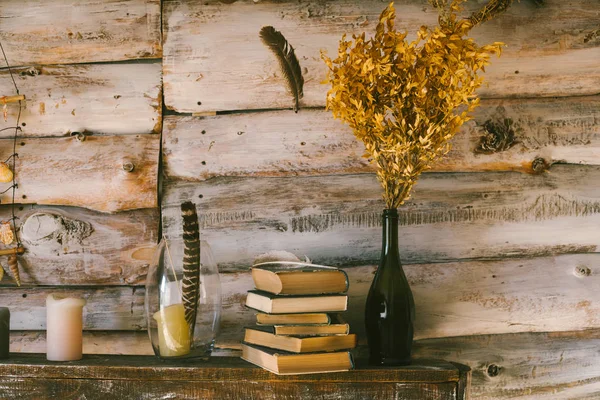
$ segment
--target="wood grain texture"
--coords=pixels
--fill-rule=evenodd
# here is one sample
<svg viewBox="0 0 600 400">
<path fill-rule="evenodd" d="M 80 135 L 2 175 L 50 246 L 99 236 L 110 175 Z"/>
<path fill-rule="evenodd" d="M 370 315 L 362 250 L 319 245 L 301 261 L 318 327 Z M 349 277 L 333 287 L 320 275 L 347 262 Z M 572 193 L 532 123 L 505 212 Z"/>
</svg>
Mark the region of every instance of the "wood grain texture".
<svg viewBox="0 0 600 400">
<path fill-rule="evenodd" d="M 309 374 L 277 376 L 236 357 L 216 357 L 205 363 L 191 360 L 171 360 L 166 362 L 156 357 L 132 356 L 85 356 L 82 360 L 66 363 L 49 363 L 42 354 L 21 354 L 11 358 L 9 362 L 0 364 L 0 376 L 12 376 L 49 378 L 61 378 L 68 374 L 75 379 L 96 379 L 103 378 L 110 379 L 168 381 L 207 381 L 236 379 L 240 380 L 292 382 L 333 382 L 337 383 L 350 382 L 390 382 L 407 383 L 430 382 L 458 382 L 461 371 L 454 364 L 443 360 L 425 359 L 416 359 L 411 366 L 377 368 L 369 367 L 363 358 L 356 360 L 356 369 L 352 371 L 322 374 Z"/>
<path fill-rule="evenodd" d="M 154 357 L 125 357 L 89 356 L 77 362 L 48 365 L 42 355 L 21 355 L 0 366 L 0 395 L 21 399 L 35 398 L 40 399 L 52 393 L 66 399 L 76 398 L 97 399 L 147 399 L 164 398 L 193 399 L 296 399 L 308 396 L 319 398 L 341 397 L 347 399 L 434 399 L 439 400 L 462 399 L 457 396 L 457 386 L 461 374 L 468 373 L 445 361 L 416 361 L 414 366 L 407 367 L 378 369 L 363 368 L 343 373 L 301 375 L 293 376 L 276 376 L 236 358 L 213 358 L 208 364 L 172 363 L 166 364 Z"/>
<path fill-rule="evenodd" d="M 415 322 L 415 339 L 520 332 L 541 332 L 571 330 L 581 330 L 600 327 L 600 297 L 596 289 L 600 283 L 599 271 L 596 267 L 600 260 L 600 254 L 582 254 L 539 258 L 408 265 L 404 266 L 415 300 L 417 318 Z M 221 347 L 238 348 L 243 336 L 243 327 L 256 324 L 255 313 L 244 307 L 245 292 L 254 286 L 249 271 L 233 274 L 222 274 L 224 286 L 223 298 L 222 331 L 217 341 Z M 352 332 L 358 334 L 360 343 L 367 343 L 364 328 L 364 304 L 376 269 L 375 265 L 346 268 L 350 282 L 348 311 L 343 316 L 350 325 Z"/>
<path fill-rule="evenodd" d="M 405 269 L 414 294 L 418 317 L 415 323 L 415 339 L 535 331 L 539 332 L 584 329 L 600 327 L 600 297 L 597 293 L 599 275 L 596 269 L 600 255 L 590 254 L 542 258 L 473 262 L 406 265 Z M 15 288 L 8 290 L 0 299 L 11 309 L 13 329 L 30 330 L 42 329 L 45 323 L 44 314 L 45 296 L 55 290 L 74 290 L 75 294 L 89 298 L 87 319 L 86 329 L 126 330 L 145 329 L 142 287 L 126 287 L 120 288 L 102 287 L 74 288 Z M 221 332 L 217 341 L 221 348 L 238 348 L 243 337 L 243 327 L 255 324 L 255 312 L 244 307 L 246 291 L 254 287 L 250 272 L 220 274 L 223 290 L 222 299 Z M 352 332 L 358 334 L 360 342 L 365 343 L 363 314 L 366 297 L 375 270 L 373 266 L 346 268 L 350 279 L 349 310 L 343 317 L 350 323 Z M 115 319 L 110 319 L 110 310 L 117 310 Z M 120 314 L 118 310 L 127 310 Z M 137 355 L 139 350 L 132 350 Z"/>
<path fill-rule="evenodd" d="M 555 165 L 547 174 L 533 175 L 511 172 L 479 173 L 427 173 L 422 176 L 416 186 L 413 198 L 400 208 L 400 249 L 403 262 L 435 262 L 462 259 L 515 257 L 596 251 L 600 243 L 597 232 L 600 221 L 600 190 L 596 183 L 600 178 L 600 166 Z M 371 174 L 273 178 L 214 178 L 198 183 L 173 182 L 166 185 L 162 205 L 163 225 L 167 236 L 179 236 L 182 229 L 176 209 L 182 201 L 193 199 L 198 202 L 203 237 L 210 242 L 221 267 L 248 267 L 256 255 L 272 250 L 285 250 L 308 256 L 316 263 L 342 265 L 368 263 L 378 260 L 381 247 L 381 211 L 384 207 L 379 184 Z"/>
<path fill-rule="evenodd" d="M 22 204 L 36 204 L 77 206 L 104 212 L 108 212 L 157 207 L 157 184 L 160 135 L 146 134 L 148 135 L 104 136 L 90 136 L 81 141 L 76 137 L 60 138 L 19 139 L 17 147 L 18 158 L 16 163 L 18 188 L 15 201 Z M 4 160 L 12 154 L 12 139 L 0 139 L 0 158 Z M 8 191 L 0 196 L 0 201 L 4 204 L 12 203 L 12 192 Z M 7 190 L 13 183 L 2 183 L 0 187 L 0 191 Z"/>
<path fill-rule="evenodd" d="M 79 208 L 30 206 L 22 206 L 23 210 L 16 209 L 17 223 L 22 226 L 19 233 L 27 252 L 19 258 L 21 282 L 25 285 L 113 285 L 144 284 L 148 266 L 158 239 L 159 209 L 147 209 L 131 211 L 110 215 Z M 0 211 L 0 220 L 8 220 L 10 216 L 10 206 L 1 206 Z M 15 284 L 6 276 L 0 284 L 5 285 Z M 6 266 L 6 257 L 0 257 L 0 263 Z M 21 301 L 20 296 L 13 301 Z"/>
<path fill-rule="evenodd" d="M 45 136 L 67 136 L 72 132 L 83 132 L 97 134 L 128 134 L 161 133 L 162 100 L 161 63 L 127 64 L 114 64 L 55 66 L 41 66 L 13 69 L 14 76 L 21 93 L 26 96 L 21 117 L 21 129 L 20 136 L 40 137 Z M 18 112 L 19 103 L 12 103 L 7 105 L 8 111 L 7 121 L 0 117 L 0 129 L 14 126 Z M 8 70 L 0 70 L 0 88 L 3 95 L 15 92 Z M 0 131 L 0 137 L 12 137 L 14 130 Z"/>
<path fill-rule="evenodd" d="M 84 398 L 88 400 L 143 400 L 166 399 L 196 400 L 237 399 L 271 399 L 294 400 L 308 396 L 316 398 L 339 398 L 351 400 L 371 399 L 376 400 L 396 399 L 401 400 L 456 400 L 456 383 L 391 383 L 385 382 L 374 385 L 370 382 L 364 383 L 322 383 L 268 382 L 257 384 L 255 382 L 231 381 L 200 382 L 120 380 L 122 379 L 108 380 L 101 379 L 87 380 L 61 379 L 27 379 L 16 377 L 12 378 L 0 378 L 1 385 L 0 394 L 16 400 L 32 400 L 55 399 L 57 395 L 66 400 L 78 400 Z"/>
<path fill-rule="evenodd" d="M 33 64 L 61 64 L 153 58 L 161 58 L 161 12 L 159 0 L 116 0 L 108 2 L 100 2 L 87 0 L 74 3 L 61 1 L 27 0 L 3 0 L 0 5 L 0 14 L 2 18 L 0 25 L 0 37 L 10 62 L 13 66 Z"/>
<path fill-rule="evenodd" d="M 87 301 L 83 314 L 83 330 L 140 330 L 145 328 L 146 324 L 144 310 L 144 292 L 142 288 L 136 287 L 99 287 L 79 288 L 74 286 L 65 288 L 57 287 L 17 287 L 3 288 L 0 292 L 0 303 L 9 308 L 11 312 L 11 329 L 18 330 L 43 330 L 46 326 L 46 299 L 49 294 L 54 294 L 82 298 Z"/>
<path fill-rule="evenodd" d="M 83 331 L 83 354 L 89 355 L 94 354 L 133 355 L 154 355 L 152 347 L 146 331 Z M 46 331 L 16 331 L 12 330 L 10 334 L 10 351 L 13 353 L 46 353 Z"/>
<path fill-rule="evenodd" d="M 579 399 L 595 399 L 600 395 L 599 372 L 600 361 L 597 350 L 600 345 L 600 330 L 545 333 L 515 333 L 511 334 L 471 336 L 420 340 L 414 343 L 414 357 L 418 359 L 440 358 L 469 365 L 473 371 L 471 392 L 473 399 L 491 400 L 517 399 L 534 400 Z M 119 332 L 122 343 L 130 343 L 133 332 Z M 138 347 L 148 345 L 147 337 L 139 335 Z M 358 356 L 367 354 L 365 347 L 360 347 L 355 351 Z M 14 351 L 17 345 L 13 339 L 10 350 Z M 111 333 L 98 332 L 94 338 Z M 85 337 L 84 347 L 89 337 L 90 331 Z M 42 346 L 37 344 L 38 351 L 44 351 Z M 43 333 L 30 333 L 43 337 Z M 210 363 L 224 361 L 212 359 Z M 19 359 L 24 359 L 23 355 L 18 355 Z M 236 354 L 235 350 L 230 352 L 231 355 Z M 16 337 L 12 331 L 11 338 Z"/>
<path fill-rule="evenodd" d="M 331 55 L 336 54 L 339 41 L 343 33 L 373 32 L 379 15 L 386 4 L 374 0 L 362 1 L 348 0 L 332 2 L 306 1 L 257 2 L 249 0 L 232 2 L 166 0 L 163 11 L 165 101 L 168 108 L 181 112 L 274 108 L 292 108 L 293 98 L 288 94 L 276 61 L 259 40 L 258 33 L 262 26 L 271 25 L 282 32 L 295 49 L 305 77 L 303 106 L 323 106 L 328 86 L 320 84 L 325 77 L 326 67 L 319 57 L 322 49 Z M 600 57 L 600 42 L 597 35 L 598 25 L 595 0 L 578 0 L 568 3 L 558 0 L 547 0 L 541 9 L 532 2 L 515 2 L 506 13 L 474 30 L 472 36 L 480 44 L 502 41 L 507 45 L 501 59 L 494 58 L 486 73 L 487 84 L 478 91 L 484 97 L 512 97 L 559 96 L 600 93 L 600 77 L 596 62 Z M 415 33 L 422 24 L 434 25 L 437 19 L 437 12 L 423 0 L 404 0 L 396 3 L 398 29 Z M 470 2 L 470 10 L 482 6 L 477 2 Z"/>
<path fill-rule="evenodd" d="M 537 333 L 473 336 L 457 338 L 435 339 L 420 341 L 415 343 L 415 357 L 437 357 L 470 365 L 472 369 L 472 399 L 491 400 L 518 399 L 529 400 L 561 399 L 565 400 L 596 399 L 600 397 L 600 355 L 597 350 L 600 345 L 600 330 L 594 330 L 574 332 Z"/>
<path fill-rule="evenodd" d="M 297 115 L 287 111 L 278 111 L 202 117 L 169 116 L 165 118 L 163 137 L 163 165 L 166 173 L 171 179 L 201 180 L 220 175 L 233 176 L 268 176 L 338 174 L 374 171 L 374 166 L 362 157 L 365 151 L 362 143 L 355 139 L 350 128 L 333 118 L 330 112 L 323 110 L 304 110 Z M 560 162 L 576 164 L 600 164 L 600 96 L 587 97 L 487 100 L 473 113 L 474 119 L 465 125 L 453 141 L 453 150 L 435 164 L 434 171 L 478 171 L 511 170 L 531 172 L 534 159 L 541 157 L 549 164 Z"/>
</svg>

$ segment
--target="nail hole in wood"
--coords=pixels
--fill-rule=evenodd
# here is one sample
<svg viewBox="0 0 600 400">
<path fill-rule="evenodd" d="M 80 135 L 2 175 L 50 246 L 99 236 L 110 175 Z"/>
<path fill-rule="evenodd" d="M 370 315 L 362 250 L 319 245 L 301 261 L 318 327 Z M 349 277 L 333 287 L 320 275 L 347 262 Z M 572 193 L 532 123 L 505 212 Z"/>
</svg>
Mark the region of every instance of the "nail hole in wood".
<svg viewBox="0 0 600 400">
<path fill-rule="evenodd" d="M 201 106 L 199 105 L 202 105 L 202 103 L 203 102 L 199 101 L 198 100 L 197 105 Z"/>
<path fill-rule="evenodd" d="M 26 199 L 28 197 L 26 195 L 22 195 L 22 199 Z"/>
<path fill-rule="evenodd" d="M 204 195 L 200 194 L 197 196 L 201 199 L 204 197 L 202 196 Z"/>
<path fill-rule="evenodd" d="M 302 147 L 303 146 L 306 145 L 306 142 L 301 142 Z"/>
<path fill-rule="evenodd" d="M 127 172 L 133 172 L 135 168 L 134 164 L 131 162 L 127 162 L 123 163 L 123 170 Z"/>
<path fill-rule="evenodd" d="M 80 132 L 71 132 L 71 136 L 77 138 L 75 139 L 81 142 L 85 141 L 86 137 L 86 136 L 84 133 Z"/>
<path fill-rule="evenodd" d="M 202 161 L 201 163 L 202 165 L 206 165 L 206 161 Z"/>
<path fill-rule="evenodd" d="M 25 142 L 21 142 L 20 145 L 21 146 L 25 146 Z"/>
<path fill-rule="evenodd" d="M 490 364 L 487 369 L 487 372 L 488 376 L 493 377 L 498 376 L 500 371 L 500 367 L 495 364 Z"/>
<path fill-rule="evenodd" d="M 26 125 L 26 123 L 24 122 L 22 122 L 22 126 L 25 127 Z"/>
<path fill-rule="evenodd" d="M 27 294 L 25 293 L 23 294 L 22 295 L 23 298 L 27 298 Z"/>
<path fill-rule="evenodd" d="M 201 134 L 205 135 L 203 134 L 206 134 L 206 132 L 207 131 L 203 130 L 202 129 Z"/>
</svg>

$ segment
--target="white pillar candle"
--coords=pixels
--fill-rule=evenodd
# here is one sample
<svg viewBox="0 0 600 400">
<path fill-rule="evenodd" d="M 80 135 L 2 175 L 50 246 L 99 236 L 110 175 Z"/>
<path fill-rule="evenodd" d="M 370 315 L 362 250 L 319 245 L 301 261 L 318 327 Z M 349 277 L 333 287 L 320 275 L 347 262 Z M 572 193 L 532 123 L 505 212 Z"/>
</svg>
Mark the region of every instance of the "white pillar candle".
<svg viewBox="0 0 600 400">
<path fill-rule="evenodd" d="M 46 305 L 47 311 L 47 335 L 46 339 L 47 353 L 47 359 L 51 361 L 67 361 L 78 360 L 82 358 L 82 310 L 87 301 L 82 299 L 70 298 L 56 299 L 52 293 L 47 298 Z"/>
</svg>

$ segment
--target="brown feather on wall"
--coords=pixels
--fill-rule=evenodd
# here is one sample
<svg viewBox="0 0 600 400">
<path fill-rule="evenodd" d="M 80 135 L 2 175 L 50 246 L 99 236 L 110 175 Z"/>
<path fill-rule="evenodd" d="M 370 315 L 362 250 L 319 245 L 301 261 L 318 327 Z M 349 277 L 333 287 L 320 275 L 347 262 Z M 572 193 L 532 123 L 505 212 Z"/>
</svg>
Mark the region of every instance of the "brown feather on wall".
<svg viewBox="0 0 600 400">
<path fill-rule="evenodd" d="M 295 112 L 298 112 L 299 106 L 299 101 L 303 96 L 303 88 L 304 80 L 299 62 L 295 54 L 294 49 L 285 38 L 282 33 L 271 26 L 264 26 L 260 31 L 260 37 L 263 43 L 273 52 L 277 59 L 288 86 L 294 98 L 295 103 L 294 108 Z"/>
</svg>

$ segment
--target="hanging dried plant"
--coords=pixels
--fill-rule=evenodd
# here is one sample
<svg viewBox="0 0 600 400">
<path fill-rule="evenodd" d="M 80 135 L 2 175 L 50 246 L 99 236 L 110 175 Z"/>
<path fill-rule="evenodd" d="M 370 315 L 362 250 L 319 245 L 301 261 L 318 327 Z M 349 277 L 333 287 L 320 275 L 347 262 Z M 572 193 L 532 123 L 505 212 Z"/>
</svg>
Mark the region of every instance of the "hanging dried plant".
<svg viewBox="0 0 600 400">
<path fill-rule="evenodd" d="M 278 60 L 282 73 L 286 80 L 288 87 L 294 98 L 294 111 L 298 113 L 299 107 L 299 101 L 303 96 L 303 88 L 304 80 L 299 62 L 295 54 L 294 49 L 285 38 L 282 33 L 271 26 L 264 26 L 260 32 L 260 37 L 263 43 L 271 50 Z"/>
<path fill-rule="evenodd" d="M 183 233 L 184 251 L 183 260 L 182 299 L 184 307 L 186 320 L 190 327 L 192 338 L 194 330 L 198 305 L 200 282 L 200 243 L 198 218 L 195 204 L 191 202 L 185 202 L 181 204 L 181 209 L 183 221 Z"/>
<path fill-rule="evenodd" d="M 424 26 L 418 31 L 416 40 L 407 42 L 407 32 L 398 32 L 395 27 L 395 10 L 392 3 L 382 12 L 374 37 L 367 39 L 365 33 L 353 36 L 353 40 L 346 40 L 345 34 L 340 42 L 337 58 L 333 59 L 321 54 L 329 69 L 327 82 L 332 85 L 327 96 L 327 106 L 336 118 L 343 120 L 353 129 L 355 136 L 364 143 L 366 150 L 365 157 L 371 158 L 377 166 L 377 176 L 384 189 L 384 198 L 387 208 L 397 208 L 408 199 L 419 175 L 431 167 L 434 161 L 448 152 L 450 148 L 449 142 L 463 124 L 470 119 L 469 113 L 480 104 L 475 92 L 484 80 L 478 75 L 489 62 L 490 54 L 500 54 L 502 42 L 480 47 L 468 35 L 473 24 L 467 19 L 459 19 L 457 14 L 461 9 L 462 0 L 452 0 L 440 14 L 439 25 L 433 29 Z"/>
</svg>

